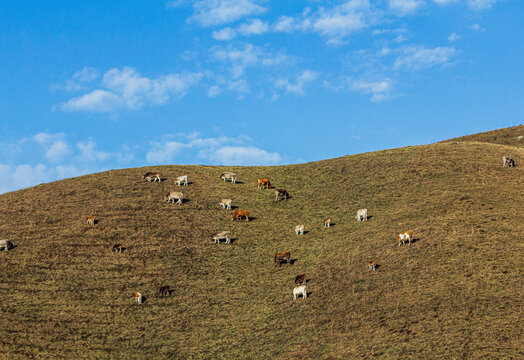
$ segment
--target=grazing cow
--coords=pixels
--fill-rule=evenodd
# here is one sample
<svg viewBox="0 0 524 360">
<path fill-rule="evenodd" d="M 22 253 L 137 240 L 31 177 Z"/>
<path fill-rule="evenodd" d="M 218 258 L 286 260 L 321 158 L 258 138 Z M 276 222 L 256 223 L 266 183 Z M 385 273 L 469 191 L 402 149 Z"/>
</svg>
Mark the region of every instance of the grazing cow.
<svg viewBox="0 0 524 360">
<path fill-rule="evenodd" d="M 231 209 L 232 199 L 222 199 L 220 202 L 220 206 L 224 209 L 232 210 Z"/>
<path fill-rule="evenodd" d="M 400 247 L 402 241 L 403 246 L 405 244 L 405 240 L 408 240 L 408 246 L 410 246 L 412 238 L 412 230 L 410 230 L 399 234 L 398 239 L 399 244 L 397 245 Z"/>
<path fill-rule="evenodd" d="M 277 252 L 275 255 L 274 260 L 275 264 L 281 265 L 281 262 L 285 260 L 289 266 L 290 264 L 291 266 L 290 252 Z"/>
<path fill-rule="evenodd" d="M 368 212 L 367 209 L 359 209 L 357 212 L 356 218 L 357 218 L 359 222 L 362 221 L 367 221 L 368 216 Z"/>
<path fill-rule="evenodd" d="M 143 300 L 143 297 L 141 293 L 137 292 L 135 294 L 135 298 L 137 302 L 137 304 L 142 304 Z"/>
<path fill-rule="evenodd" d="M 296 301 L 297 297 L 301 295 L 305 299 L 307 299 L 307 296 L 306 285 L 300 285 L 302 286 L 298 286 L 293 289 L 293 293 L 294 301 Z"/>
<path fill-rule="evenodd" d="M 270 182 L 269 179 L 263 179 L 259 178 L 258 181 L 258 189 L 263 188 L 270 189 L 272 187 Z"/>
<path fill-rule="evenodd" d="M 328 218 L 325 218 L 323 223 L 324 227 L 328 227 L 328 229 L 331 225 L 331 220 L 328 216 Z"/>
<path fill-rule="evenodd" d="M 158 290 L 158 295 L 161 296 L 169 296 L 170 294 L 170 287 L 166 285 L 167 286 L 161 286 Z"/>
<path fill-rule="evenodd" d="M 249 221 L 249 210 L 239 210 L 237 209 L 232 216 L 232 220 L 236 220 L 237 219 L 242 220 L 243 217 L 245 217 L 246 221 Z"/>
<path fill-rule="evenodd" d="M 7 251 L 13 248 L 14 246 L 12 242 L 8 240 L 0 240 L 0 250 L 4 250 Z"/>
<path fill-rule="evenodd" d="M 220 179 L 223 179 L 224 182 L 229 181 L 231 181 L 231 183 L 236 183 L 236 174 L 231 172 L 224 172 L 220 175 Z"/>
<path fill-rule="evenodd" d="M 294 281 L 294 283 L 298 285 L 299 284 L 306 284 L 306 274 L 299 274 L 301 275 L 297 275 Z"/>
<path fill-rule="evenodd" d="M 371 270 L 375 271 L 376 269 L 376 262 L 372 259 L 371 259 L 368 264 L 368 269 Z"/>
<path fill-rule="evenodd" d="M 220 243 L 221 238 L 222 239 L 225 239 L 226 244 L 229 244 L 231 239 L 230 231 L 222 231 L 212 235 L 211 240 L 213 240 L 215 244 Z"/>
<path fill-rule="evenodd" d="M 143 181 L 147 181 L 149 182 L 153 181 L 154 182 L 158 180 L 160 183 L 161 181 L 160 174 L 157 172 L 148 172 L 142 177 Z"/>
<path fill-rule="evenodd" d="M 288 192 L 284 189 L 276 189 L 275 192 L 276 200 L 274 201 L 278 202 L 280 197 L 287 199 L 289 198 L 289 196 Z"/>
<path fill-rule="evenodd" d="M 94 216 L 87 216 L 86 219 L 86 223 L 89 225 L 94 225 Z"/>
<path fill-rule="evenodd" d="M 176 192 L 172 191 L 168 193 L 167 193 L 165 197 L 164 198 L 165 201 L 174 203 L 176 198 L 178 204 L 182 204 L 183 198 L 183 193 L 181 192 Z"/>
<path fill-rule="evenodd" d="M 514 161 L 511 157 L 512 156 L 503 156 L 503 167 L 513 167 L 515 166 L 515 162 Z"/>
<path fill-rule="evenodd" d="M 120 244 L 116 244 L 112 247 L 112 251 L 116 253 L 121 253 L 123 249 L 123 246 Z"/>
<path fill-rule="evenodd" d="M 296 225 L 294 229 L 297 236 L 298 235 L 304 235 L 304 225 Z"/>
<path fill-rule="evenodd" d="M 181 176 L 177 177 L 175 181 L 173 182 L 176 183 L 180 187 L 182 183 L 184 186 L 188 186 L 187 175 L 183 175 L 185 176 Z"/>
</svg>

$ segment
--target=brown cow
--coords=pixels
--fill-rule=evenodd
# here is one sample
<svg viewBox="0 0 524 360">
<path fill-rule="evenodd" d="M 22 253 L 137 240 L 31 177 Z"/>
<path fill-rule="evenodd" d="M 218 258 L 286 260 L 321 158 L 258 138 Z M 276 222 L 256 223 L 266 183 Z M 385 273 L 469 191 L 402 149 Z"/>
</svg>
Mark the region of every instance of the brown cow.
<svg viewBox="0 0 524 360">
<path fill-rule="evenodd" d="M 233 220 L 237 219 L 242 220 L 243 217 L 245 217 L 246 221 L 249 221 L 249 210 L 239 210 L 237 209 L 232 216 L 232 220 Z"/>
<path fill-rule="evenodd" d="M 282 197 L 288 200 L 289 196 L 288 192 L 284 189 L 276 189 L 275 192 L 276 198 L 275 202 L 279 201 L 279 198 Z"/>
<path fill-rule="evenodd" d="M 376 269 L 376 262 L 372 259 L 371 259 L 368 264 L 368 269 L 371 270 L 375 271 Z"/>
<path fill-rule="evenodd" d="M 120 244 L 116 244 L 112 247 L 112 251 L 116 253 L 121 253 L 123 249 L 123 246 Z"/>
<path fill-rule="evenodd" d="M 291 265 L 290 254 L 290 252 L 277 252 L 274 258 L 275 264 L 281 265 L 281 261 L 286 261 L 288 265 Z"/>
<path fill-rule="evenodd" d="M 331 225 L 331 220 L 328 216 L 328 218 L 325 218 L 324 221 L 323 226 L 324 224 L 324 226 L 329 228 Z"/>
<path fill-rule="evenodd" d="M 161 181 L 161 180 L 159 172 L 147 172 L 147 173 L 143 175 L 142 179 L 145 181 L 151 182 L 152 181 L 154 182 L 158 180 L 160 183 Z"/>
<path fill-rule="evenodd" d="M 399 234 L 398 239 L 398 246 L 401 247 L 401 241 L 403 245 L 405 244 L 405 240 L 408 240 L 408 246 L 412 245 L 411 244 L 412 236 L 412 230 L 410 230 Z"/>
<path fill-rule="evenodd" d="M 294 281 L 295 284 L 306 284 L 306 274 L 299 274 L 301 275 L 297 275 Z"/>
<path fill-rule="evenodd" d="M 86 219 L 86 223 L 89 225 L 94 225 L 95 220 L 94 217 L 95 216 L 87 216 Z"/>
<path fill-rule="evenodd" d="M 166 285 L 167 286 L 161 286 L 158 290 L 158 295 L 161 296 L 169 296 L 170 294 L 170 287 Z"/>
<path fill-rule="evenodd" d="M 258 189 L 262 188 L 260 187 L 268 189 L 272 187 L 270 182 L 269 179 L 263 179 L 259 178 L 258 181 Z"/>
</svg>

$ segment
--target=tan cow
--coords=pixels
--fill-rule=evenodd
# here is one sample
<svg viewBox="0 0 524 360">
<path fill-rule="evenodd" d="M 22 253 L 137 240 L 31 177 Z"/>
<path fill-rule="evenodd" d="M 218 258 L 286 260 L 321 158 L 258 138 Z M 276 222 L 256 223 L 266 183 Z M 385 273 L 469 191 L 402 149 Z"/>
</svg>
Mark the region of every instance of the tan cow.
<svg viewBox="0 0 524 360">
<path fill-rule="evenodd" d="M 7 251 L 13 248 L 14 246 L 12 242 L 8 240 L 0 240 L 0 250 L 4 250 Z"/>
<path fill-rule="evenodd" d="M 236 220 L 237 219 L 242 220 L 243 217 L 245 217 L 246 221 L 249 221 L 249 210 L 239 210 L 237 209 L 232 216 L 232 220 Z"/>
<path fill-rule="evenodd" d="M 178 192 L 172 191 L 168 193 L 167 193 L 165 197 L 164 196 L 164 201 L 171 202 L 175 202 L 176 199 L 178 204 L 182 204 L 183 198 L 183 194 L 182 192 Z"/>
<path fill-rule="evenodd" d="M 225 243 L 228 244 L 229 244 L 231 239 L 231 235 L 230 231 L 221 231 L 212 235 L 211 240 L 213 240 L 215 244 L 221 243 L 220 242 L 221 239 L 225 239 Z"/>
<path fill-rule="evenodd" d="M 112 247 L 112 251 L 116 253 L 122 253 L 123 247 L 121 244 L 116 244 Z"/>
<path fill-rule="evenodd" d="M 232 200 L 230 199 L 222 199 L 220 202 L 220 206 L 224 209 L 226 209 L 231 210 Z"/>
<path fill-rule="evenodd" d="M 298 235 L 304 235 L 304 225 L 296 225 L 294 229 L 297 236 Z"/>
<path fill-rule="evenodd" d="M 231 183 L 236 183 L 236 174 L 231 172 L 223 172 L 220 176 L 220 180 L 221 178 L 224 182 L 228 181 L 231 181 Z"/>
<path fill-rule="evenodd" d="M 515 166 L 515 162 L 514 161 L 511 157 L 512 156 L 503 156 L 503 167 L 513 167 Z"/>
<path fill-rule="evenodd" d="M 328 218 L 325 218 L 323 223 L 324 227 L 328 227 L 328 229 L 331 225 L 331 220 L 328 216 Z"/>
</svg>

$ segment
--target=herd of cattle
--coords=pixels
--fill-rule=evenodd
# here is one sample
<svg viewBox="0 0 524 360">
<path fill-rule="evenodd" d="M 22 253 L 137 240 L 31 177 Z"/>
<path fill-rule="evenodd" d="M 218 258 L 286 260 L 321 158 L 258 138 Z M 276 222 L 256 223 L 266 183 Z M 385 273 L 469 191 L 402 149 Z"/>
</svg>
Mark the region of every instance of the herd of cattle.
<svg viewBox="0 0 524 360">
<path fill-rule="evenodd" d="M 300 295 L 305 299 L 307 298 L 306 281 L 307 283 L 306 274 L 301 274 L 296 276 L 295 281 L 296 286 L 293 290 L 293 294 L 294 302 Z M 231 242 L 231 231 L 221 231 L 211 235 L 211 239 L 216 245 L 223 239 L 227 245 Z M 277 252 L 274 257 L 274 263 L 279 266 L 284 262 L 291 266 L 291 253 L 288 251 L 284 252 Z M 174 203 L 176 199 L 178 204 L 182 204 L 183 200 L 183 193 L 178 191 L 170 191 L 164 198 L 165 201 Z M 245 210 L 235 209 L 233 214 L 231 220 L 240 220 L 244 219 L 249 222 L 249 210 Z M 149 172 L 142 176 L 143 181 L 153 182 L 157 181 L 161 182 L 161 178 L 159 172 Z M 413 234 L 412 236 L 412 230 L 398 234 L 399 246 L 407 240 L 410 247 Z M 291 198 L 286 189 L 275 189 L 275 201 Z M 273 188 L 269 179 L 259 177 L 257 189 L 269 189 Z M 236 174 L 231 172 L 224 172 L 219 176 L 224 182 L 229 181 L 236 184 Z M 359 222 L 368 220 L 368 209 L 359 209 L 356 214 L 356 218 Z M 222 199 L 218 204 L 224 209 L 232 210 L 232 199 Z M 177 186 L 188 185 L 188 177 L 185 175 L 176 178 L 174 182 Z M 163 286 L 158 289 L 158 296 L 167 296 L 171 293 L 169 286 Z M 301 224 L 294 227 L 296 235 L 304 235 L 304 230 L 305 226 Z M 135 297 L 137 304 L 142 304 L 144 300 L 142 293 L 136 292 Z M 331 218 L 328 217 L 323 220 L 323 227 L 331 228 Z M 376 263 L 372 258 L 368 264 L 369 270 L 376 270 Z M 121 244 L 113 245 L 113 252 L 121 252 L 123 248 Z M 92 225 L 94 221 L 93 217 L 88 217 L 87 222 Z"/>
<path fill-rule="evenodd" d="M 295 301 L 300 294 L 305 299 L 307 298 L 306 283 L 307 282 L 305 274 L 296 275 L 295 282 L 296 286 L 293 290 L 293 297 Z M 164 196 L 164 201 L 182 204 L 184 199 L 182 191 L 171 191 Z M 211 239 L 216 245 L 223 239 L 227 245 L 231 240 L 231 231 L 221 231 L 212 235 Z M 289 251 L 286 252 L 277 252 L 274 257 L 275 264 L 280 266 L 284 262 L 291 266 L 291 255 Z M 398 246 L 404 245 L 407 240 L 409 247 L 413 238 L 413 234 L 412 229 L 398 234 Z M 249 210 L 245 210 L 235 209 L 233 214 L 231 220 L 240 220 L 244 219 L 249 222 Z M 142 181 L 153 182 L 157 181 L 162 182 L 159 172 L 149 172 L 142 176 Z M 229 181 L 236 184 L 236 174 L 231 172 L 224 172 L 219 176 L 224 182 Z M 275 189 L 275 201 L 290 198 L 289 193 L 284 189 Z M 368 220 L 368 209 L 358 209 L 356 217 L 359 222 Z M 258 179 L 258 189 L 271 189 L 272 185 L 269 179 Z M 8 240 L 0 240 L 0 250 L 8 251 L 14 248 L 14 244 Z M 188 178 L 185 174 L 184 176 L 178 176 L 173 182 L 178 186 L 188 186 Z M 515 161 L 509 156 L 503 156 L 503 167 L 515 167 Z M 222 199 L 219 204 L 224 209 L 232 210 L 232 199 Z M 158 296 L 169 296 L 171 291 L 168 285 L 158 288 Z M 116 244 L 111 248 L 114 253 L 121 253 L 125 249 L 122 244 Z M 296 235 L 304 235 L 304 225 L 296 225 L 294 228 Z M 142 304 L 144 300 L 142 293 L 136 292 L 134 297 L 138 304 Z M 86 223 L 89 225 L 95 225 L 96 221 L 94 216 L 86 216 Z M 377 266 L 375 262 L 372 258 L 368 264 L 368 269 L 375 271 Z M 331 226 L 331 218 L 328 217 L 324 219 L 323 225 L 328 228 Z"/>
</svg>

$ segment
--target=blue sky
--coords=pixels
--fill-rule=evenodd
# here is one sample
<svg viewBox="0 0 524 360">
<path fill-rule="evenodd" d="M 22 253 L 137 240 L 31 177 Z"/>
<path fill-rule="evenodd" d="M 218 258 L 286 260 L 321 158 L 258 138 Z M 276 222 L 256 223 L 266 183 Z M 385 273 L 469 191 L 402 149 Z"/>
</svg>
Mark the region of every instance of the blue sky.
<svg viewBox="0 0 524 360">
<path fill-rule="evenodd" d="M 456 136 L 521 124 L 524 118 L 524 2 L 519 0 L 360 0 L 338 1 L 293 0 L 269 1 L 260 0 L 94 1 L 17 1 L 2 1 L 0 8 L 0 173 L 0 193 L 58 179 L 111 169 L 163 164 L 272 165 L 310 161 L 401 146 L 423 144 Z"/>
</svg>

